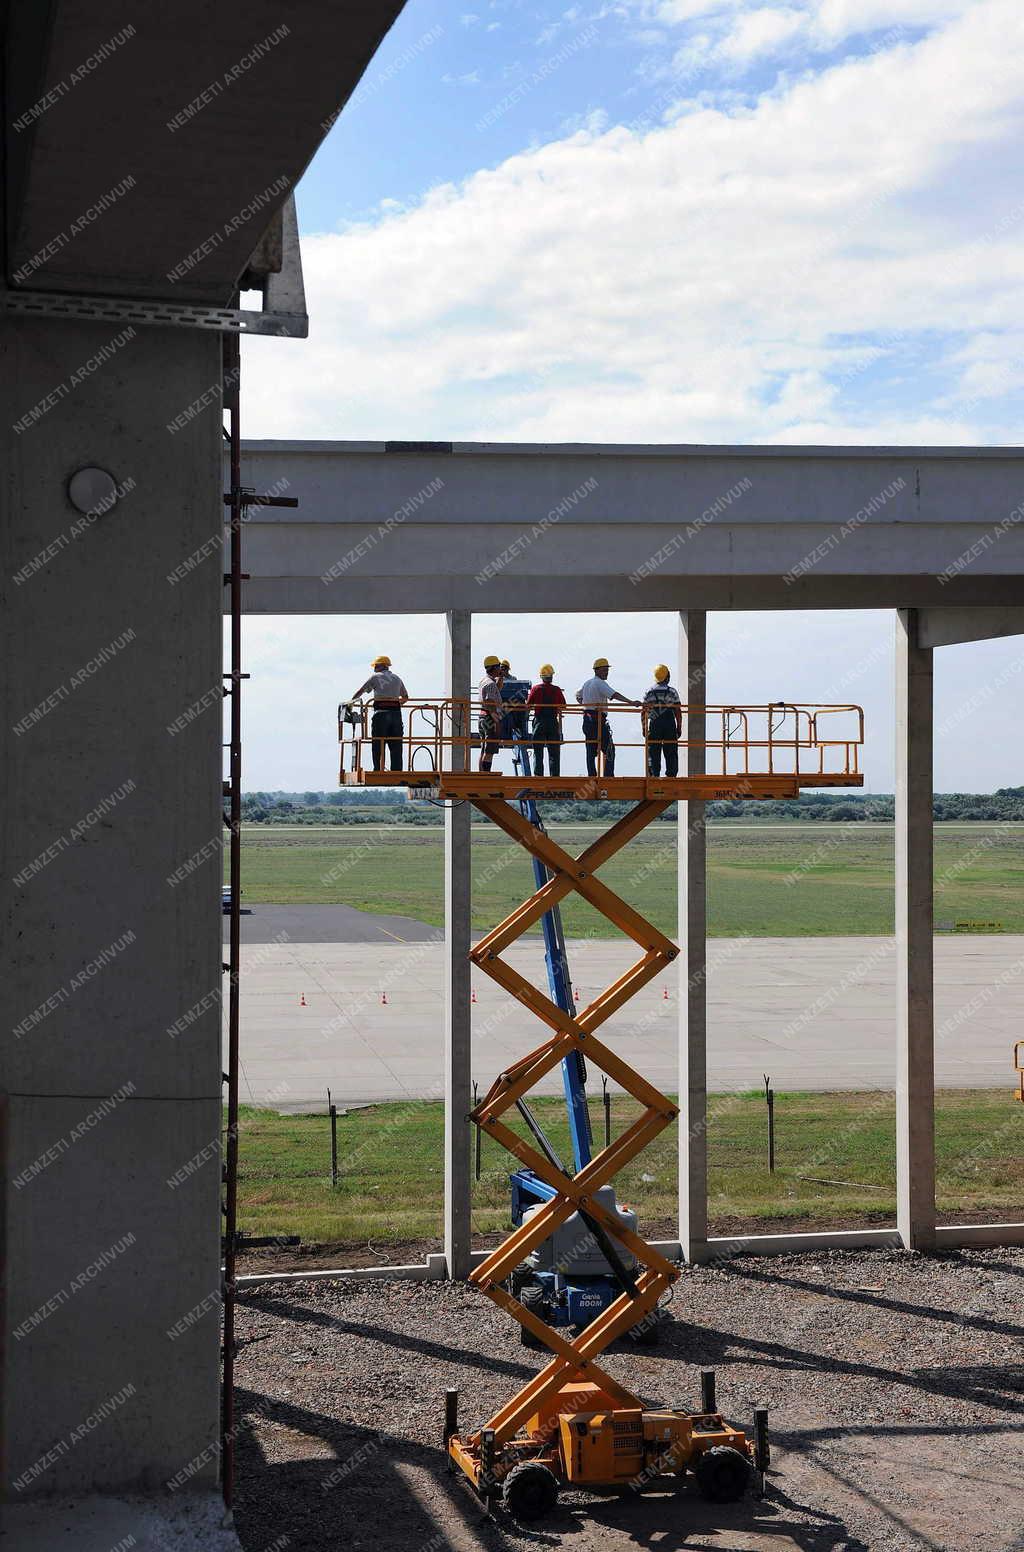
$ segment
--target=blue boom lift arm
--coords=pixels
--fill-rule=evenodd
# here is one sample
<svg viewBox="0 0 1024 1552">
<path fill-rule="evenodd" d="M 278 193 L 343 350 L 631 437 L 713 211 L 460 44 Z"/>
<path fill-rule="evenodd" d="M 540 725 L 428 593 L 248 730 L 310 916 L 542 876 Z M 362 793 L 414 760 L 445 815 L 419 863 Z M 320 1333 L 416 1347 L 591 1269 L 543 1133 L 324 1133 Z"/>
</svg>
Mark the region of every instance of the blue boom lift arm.
<svg viewBox="0 0 1024 1552">
<path fill-rule="evenodd" d="M 592 1132 L 586 1096 L 586 1068 L 582 1053 L 573 1052 L 562 1061 L 563 1082 L 575 1172 L 580 1172 L 590 1161 L 593 1154 Z M 570 1015 L 574 1013 L 574 1001 L 560 912 L 556 905 L 541 918 L 545 949 L 545 961 L 552 1000 Z M 512 1221 L 518 1225 L 526 1208 L 548 1201 L 557 1193 L 528 1168 L 512 1173 Z M 513 733 L 513 763 L 517 774 L 528 777 L 530 773 L 528 748 Z M 520 811 L 527 820 L 543 833 L 544 827 L 534 798 L 524 795 L 517 800 Z M 541 861 L 534 856 L 533 866 L 536 888 L 541 889 L 551 876 Z"/>
</svg>

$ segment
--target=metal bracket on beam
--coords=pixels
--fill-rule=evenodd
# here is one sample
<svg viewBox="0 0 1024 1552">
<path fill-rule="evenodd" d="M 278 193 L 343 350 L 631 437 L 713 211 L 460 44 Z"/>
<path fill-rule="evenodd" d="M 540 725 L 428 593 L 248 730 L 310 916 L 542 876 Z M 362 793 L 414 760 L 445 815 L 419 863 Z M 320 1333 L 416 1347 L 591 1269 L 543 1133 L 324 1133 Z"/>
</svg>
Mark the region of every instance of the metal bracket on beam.
<svg viewBox="0 0 1024 1552">
<path fill-rule="evenodd" d="M 280 271 L 268 274 L 263 285 L 265 311 L 131 298 L 12 288 L 0 285 L 0 312 L 21 315 L 133 323 L 143 326 L 201 329 L 223 333 L 306 338 L 309 331 L 294 197 L 290 197 L 282 209 L 282 258 Z"/>
<path fill-rule="evenodd" d="M 0 292 L 0 312 L 21 315 L 133 323 L 142 326 L 201 329 L 218 332 L 298 338 L 307 338 L 309 320 L 306 314 L 294 315 L 134 299 L 8 289 Z"/>
</svg>

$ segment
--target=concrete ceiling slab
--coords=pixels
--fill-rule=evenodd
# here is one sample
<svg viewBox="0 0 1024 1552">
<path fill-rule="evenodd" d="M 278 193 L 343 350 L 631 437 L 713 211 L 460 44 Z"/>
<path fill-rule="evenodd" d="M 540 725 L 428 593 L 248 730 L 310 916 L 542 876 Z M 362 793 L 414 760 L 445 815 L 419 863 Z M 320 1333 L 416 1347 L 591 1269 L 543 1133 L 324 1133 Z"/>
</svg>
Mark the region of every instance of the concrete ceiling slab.
<svg viewBox="0 0 1024 1552">
<path fill-rule="evenodd" d="M 248 0 L 246 4 L 190 0 L 129 11 L 105 0 L 13 0 L 7 14 L 8 282 L 14 286 L 227 304 L 260 236 L 303 172 L 402 7 L 403 0 L 351 0 L 342 7 L 312 0 Z"/>
</svg>

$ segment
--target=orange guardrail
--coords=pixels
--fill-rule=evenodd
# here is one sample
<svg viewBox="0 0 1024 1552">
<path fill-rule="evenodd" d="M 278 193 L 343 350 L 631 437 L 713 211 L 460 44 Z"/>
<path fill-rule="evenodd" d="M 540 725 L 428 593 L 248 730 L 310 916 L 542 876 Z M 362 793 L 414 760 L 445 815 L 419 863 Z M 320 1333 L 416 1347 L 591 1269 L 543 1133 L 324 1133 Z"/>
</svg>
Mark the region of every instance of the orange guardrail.
<svg viewBox="0 0 1024 1552">
<path fill-rule="evenodd" d="M 703 749 L 707 774 L 737 780 L 750 775 L 798 777 L 801 785 L 861 784 L 860 753 L 864 740 L 864 713 L 860 706 L 776 702 L 766 705 L 680 706 L 686 736 L 675 739 L 650 738 L 643 707 L 614 705 L 594 714 L 594 720 L 584 729 L 585 708 L 577 704 L 561 707 L 560 736 L 557 740 L 533 737 L 525 707 L 505 704 L 502 728 L 491 738 L 494 774 L 512 773 L 512 730 L 518 717 L 519 740 L 535 771 L 534 753 L 556 743 L 561 777 L 574 777 L 586 770 L 602 779 L 611 775 L 604 727 L 610 733 L 617 755 L 642 750 L 644 772 L 651 771 L 654 752 L 686 771 L 685 750 Z M 475 770 L 482 746 L 479 724 L 486 707 L 475 699 L 446 698 L 438 700 L 409 699 L 402 708 L 402 732 L 373 730 L 374 707 L 369 702 L 342 704 L 337 711 L 342 784 L 393 782 L 399 773 L 416 785 L 442 775 Z"/>
</svg>

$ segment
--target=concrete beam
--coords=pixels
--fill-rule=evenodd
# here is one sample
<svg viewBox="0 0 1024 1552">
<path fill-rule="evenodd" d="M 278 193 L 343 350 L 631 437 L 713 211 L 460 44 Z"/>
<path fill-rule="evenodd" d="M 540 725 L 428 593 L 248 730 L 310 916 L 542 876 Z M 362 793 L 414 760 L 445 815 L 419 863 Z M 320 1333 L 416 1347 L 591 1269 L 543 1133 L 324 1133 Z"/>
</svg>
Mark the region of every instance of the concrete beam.
<svg viewBox="0 0 1024 1552">
<path fill-rule="evenodd" d="M 711 609 L 1018 605 L 1024 564 L 1024 523 L 1006 525 L 1018 501 L 1024 457 L 1019 449 L 930 449 L 257 442 L 245 445 L 244 478 L 258 490 L 287 488 L 301 499 L 297 511 L 256 508 L 250 522 L 245 608 L 251 612 L 439 612 L 459 608 L 544 611 L 643 610 Z"/>
<path fill-rule="evenodd" d="M 1024 606 L 982 607 L 932 607 L 918 610 L 918 642 L 921 647 L 931 649 L 942 646 L 1024 634 Z"/>
<path fill-rule="evenodd" d="M 471 1219 L 470 1126 L 466 1119 L 471 1108 L 471 973 L 470 960 L 471 864 L 471 805 L 464 803 L 445 807 L 445 991 L 444 1000 L 445 1156 L 444 1229 L 448 1276 L 453 1279 L 465 1279 L 471 1268 Z M 471 674 L 470 656 L 471 616 L 468 611 L 450 611 L 446 616 L 445 653 L 445 696 L 469 697 Z M 465 768 L 466 750 L 453 748 L 453 769 Z"/>
<path fill-rule="evenodd" d="M 895 800 L 896 851 L 895 888 L 897 962 L 897 1170 L 898 1226 L 905 1248 L 930 1249 L 935 1243 L 934 1047 L 933 878 L 933 651 L 919 645 L 917 611 L 898 612 L 896 628 L 896 788 Z"/>
<path fill-rule="evenodd" d="M 680 1116 L 678 1126 L 679 1234 L 683 1257 L 689 1262 L 704 1258 L 707 1236 L 707 1061 L 706 834 L 704 802 L 679 804 L 678 851 L 679 1028 L 678 1032 Z M 691 609 L 679 615 L 679 684 L 681 696 L 690 707 L 706 705 L 706 614 Z M 683 752 L 685 775 L 703 774 L 706 763 L 706 750 L 692 746 Z M 685 738 L 703 740 L 705 717 L 690 713 L 684 723 Z"/>
<path fill-rule="evenodd" d="M 713 1236 L 708 1239 L 705 1251 L 701 1258 L 704 1262 L 727 1261 L 739 1255 L 753 1255 L 796 1254 L 829 1250 L 855 1250 L 873 1248 L 899 1248 L 900 1238 L 897 1229 L 861 1229 L 857 1230 L 830 1230 L 762 1235 L 740 1235 L 732 1237 Z"/>
<path fill-rule="evenodd" d="M 701 1255 L 692 1259 L 694 1264 L 729 1260 L 738 1255 L 795 1255 L 811 1251 L 901 1247 L 898 1229 L 877 1228 L 852 1230 L 827 1230 L 767 1235 L 712 1236 L 707 1239 Z M 446 1277 L 446 1258 L 441 1255 L 430 1255 L 424 1263 L 372 1268 L 355 1268 L 244 1275 L 238 1279 L 239 1290 L 277 1284 L 287 1285 L 341 1279 L 431 1281 Z M 936 1228 L 936 1244 L 947 1249 L 959 1246 L 994 1247 L 1024 1245 L 1024 1223 L 997 1223 L 982 1225 L 942 1225 Z M 650 1242 L 651 1247 L 673 1261 L 685 1260 L 679 1240 Z M 473 1251 L 472 1266 L 480 1264 L 490 1251 Z"/>
</svg>

